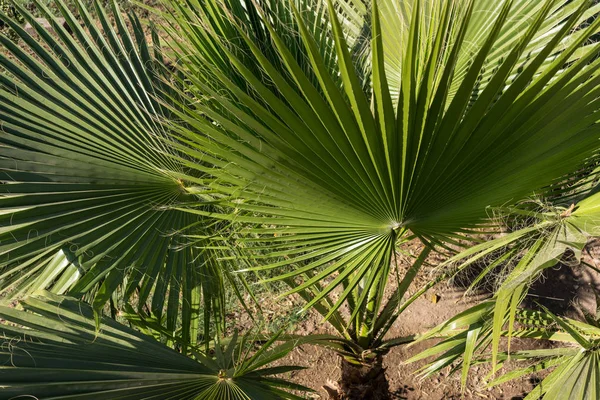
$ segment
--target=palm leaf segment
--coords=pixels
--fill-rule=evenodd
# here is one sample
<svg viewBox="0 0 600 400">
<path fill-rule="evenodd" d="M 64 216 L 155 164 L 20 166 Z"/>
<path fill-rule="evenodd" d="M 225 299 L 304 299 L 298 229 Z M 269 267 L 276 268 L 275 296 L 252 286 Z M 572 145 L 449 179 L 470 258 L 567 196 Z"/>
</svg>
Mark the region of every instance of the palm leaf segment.
<svg viewBox="0 0 600 400">
<path fill-rule="evenodd" d="M 525 350 L 511 353 L 510 357 L 516 360 L 522 360 L 534 364 L 524 368 L 520 368 L 490 382 L 490 387 L 525 375 L 532 372 L 550 368 L 555 368 L 528 395 L 525 399 L 530 400 L 542 398 L 546 400 L 559 399 L 597 399 L 599 394 L 600 386 L 598 379 L 600 375 L 600 355 L 598 346 L 600 342 L 600 329 L 598 329 L 598 314 L 592 318 L 587 323 L 566 318 L 557 317 L 545 308 L 543 312 L 522 312 L 518 321 L 523 328 L 516 332 L 518 336 L 548 339 L 558 342 L 557 348 L 545 350 Z M 501 354 L 502 359 L 506 358 L 507 354 Z"/>
<path fill-rule="evenodd" d="M 448 260 L 447 265 L 462 259 L 462 264 L 457 267 L 459 271 L 486 257 L 498 252 L 504 255 L 494 261 L 475 280 L 479 281 L 491 270 L 505 263 L 510 270 L 495 294 L 493 301 L 484 302 L 450 319 L 421 337 L 419 341 L 439 336 L 448 338 L 409 360 L 416 361 L 433 355 L 437 358 L 422 369 L 423 374 L 430 375 L 458 361 L 462 374 L 462 385 L 466 385 L 469 370 L 474 363 L 484 360 L 492 363 L 493 371 L 497 370 L 508 357 L 519 360 L 538 360 L 533 366 L 508 372 L 492 381 L 490 385 L 499 384 L 542 369 L 555 368 L 540 385 L 531 392 L 528 398 L 562 399 L 597 398 L 598 346 L 600 336 L 599 323 L 600 314 L 592 315 L 584 312 L 586 323 L 557 317 L 545 309 L 543 313 L 519 309 L 520 304 L 527 292 L 527 288 L 543 271 L 564 260 L 565 253 L 570 252 L 578 262 L 581 257 L 581 253 L 589 238 L 599 236 L 600 206 L 600 196 L 595 187 L 591 189 L 586 197 L 568 207 L 556 207 L 544 213 L 513 209 L 531 219 L 537 219 L 536 223 L 489 242 L 471 248 Z M 547 350 L 510 351 L 510 341 L 511 337 L 522 337 L 554 340 L 576 345 Z M 508 337 L 508 352 L 500 353 L 500 340 Z M 574 200 L 570 193 L 564 193 L 555 201 Z M 587 176 L 583 182 L 591 180 Z"/>
<path fill-rule="evenodd" d="M 492 310 L 492 323 L 482 331 L 471 328 L 470 339 L 478 348 L 491 343 L 492 361 L 495 369 L 500 342 L 504 328 L 509 339 L 512 335 L 519 308 L 530 284 L 536 280 L 545 269 L 553 267 L 564 259 L 566 253 L 571 253 L 573 259 L 579 262 L 582 250 L 590 237 L 597 237 L 600 233 L 598 222 L 600 218 L 600 194 L 593 192 L 569 208 L 557 207 L 546 212 L 519 211 L 529 218 L 538 220 L 524 229 L 517 230 L 497 239 L 478 245 L 464 251 L 442 264 L 439 268 L 444 269 L 460 260 L 460 265 L 454 267 L 454 271 L 461 271 L 489 257 L 493 260 L 474 280 L 475 284 L 496 268 L 502 267 L 508 270 L 499 287 L 494 296 L 494 302 L 485 306 L 485 312 Z M 451 320 L 443 325 L 455 329 L 457 324 Z M 439 334 L 440 330 L 434 330 L 420 340 Z M 464 355 L 468 360 L 475 348 L 471 347 Z M 453 353 L 454 359 L 463 353 Z M 494 254 L 503 254 L 495 258 Z M 417 358 L 424 358 L 424 353 Z"/>
<path fill-rule="evenodd" d="M 264 270 L 292 263 L 297 268 L 274 279 L 304 276 L 294 292 L 305 289 L 336 271 L 341 272 L 308 306 L 318 302 L 339 283 L 345 284 L 340 303 L 359 287 L 357 304 L 362 304 L 381 290 L 380 279 L 386 277 L 397 238 L 409 229 L 428 243 L 449 240 L 464 228 L 472 227 L 486 217 L 486 206 L 515 202 L 574 168 L 597 149 L 599 132 L 596 123 L 598 80 L 597 46 L 585 47 L 586 39 L 598 30 L 600 19 L 584 29 L 575 29 L 599 9 L 584 1 L 504 2 L 469 1 L 459 2 L 398 2 L 374 1 L 367 19 L 371 34 L 369 63 L 358 62 L 348 42 L 357 40 L 350 28 L 362 25 L 340 3 L 288 2 L 274 10 L 269 1 L 247 4 L 211 1 L 204 7 L 174 7 L 172 22 L 183 29 L 172 30 L 192 92 L 198 95 L 196 106 L 178 114 L 190 127 L 180 130 L 181 151 L 212 166 L 189 162 L 185 165 L 219 179 L 209 188 L 230 194 L 233 215 L 212 215 L 251 225 L 245 232 L 250 247 L 270 250 L 257 269 Z M 411 21 L 390 29 L 389 12 Z M 389 53 L 403 54 L 395 63 Z M 361 80 L 368 76 L 368 91 Z M 316 21 L 312 10 L 320 10 Z M 331 65 L 331 48 L 336 54 Z M 216 64 L 215 54 L 223 54 Z"/>
<path fill-rule="evenodd" d="M 542 398 L 547 400 L 570 399 L 598 399 L 599 348 L 600 333 L 597 316 L 586 315 L 586 322 L 556 316 L 544 307 L 544 311 L 520 310 L 510 319 L 518 325 L 512 331 L 500 331 L 501 336 L 509 336 L 554 341 L 555 345 L 549 348 L 496 353 L 486 353 L 492 341 L 493 321 L 495 317 L 492 302 L 486 302 L 465 311 L 433 329 L 425 338 L 437 336 L 446 337 L 443 341 L 410 359 L 410 363 L 436 354 L 436 359 L 421 369 L 422 375 L 431 375 L 440 371 L 444 368 L 453 365 L 453 371 L 462 370 L 462 384 L 464 389 L 467 382 L 468 372 L 473 365 L 491 361 L 495 367 L 497 360 L 502 365 L 509 360 L 516 362 L 516 368 L 504 372 L 494 379 L 488 381 L 488 387 L 497 385 L 548 369 L 551 371 L 524 399 L 531 400 Z M 509 320 L 506 314 L 505 323 Z M 523 362 L 527 367 L 521 367 Z"/>
<path fill-rule="evenodd" d="M 159 318 L 166 308 L 168 328 L 175 331 L 179 310 L 183 309 L 183 328 L 195 342 L 202 289 L 205 296 L 207 316 L 212 307 L 222 308 L 222 276 L 214 264 L 214 250 L 198 251 L 183 239 L 181 234 L 193 232 L 198 237 L 204 232 L 204 222 L 195 217 L 168 207 L 191 198 L 176 176 L 184 167 L 172 158 L 173 151 L 164 142 L 170 133 L 157 121 L 168 115 L 159 98 L 168 89 L 160 80 L 165 69 L 158 44 L 151 48 L 146 41 L 141 25 L 134 16 L 130 20 L 134 33 L 131 37 L 118 9 L 114 6 L 115 29 L 110 25 L 108 16 L 99 5 L 96 9 L 102 30 L 83 7 L 79 7 L 79 18 L 75 17 L 65 4 L 59 1 L 57 5 L 72 31 L 72 37 L 41 2 L 36 5 L 52 24 L 53 32 L 48 32 L 23 7 L 18 9 L 37 31 L 35 39 L 3 14 L 2 19 L 11 26 L 31 52 L 26 52 L 2 35 L 0 41 L 12 57 L 0 56 L 0 64 L 7 72 L 0 75 L 0 118 L 3 124 L 0 139 L 1 199 L 0 289 L 18 294 L 45 288 L 80 296 L 90 292 L 96 309 L 100 310 L 119 286 L 127 300 L 135 293 L 138 307 L 147 305 Z M 217 233 L 218 227 L 210 226 L 207 230 Z"/>
<path fill-rule="evenodd" d="M 4 324 L 0 336 L 5 344 L 0 352 L 2 388 L 0 392 L 3 398 L 27 396 L 42 399 L 189 399 L 199 400 L 222 399 L 242 400 L 261 399 L 301 399 L 282 389 L 309 390 L 272 376 L 301 368 L 287 367 L 261 368 L 267 363 L 285 356 L 293 346 L 269 349 L 271 342 L 251 355 L 246 353 L 243 344 L 234 338 L 224 350 L 216 349 L 216 359 L 197 353 L 202 364 L 108 318 L 103 318 L 101 330 L 97 331 L 93 322 L 91 307 L 74 299 L 45 293 L 45 297 L 33 296 L 22 302 L 24 311 L 1 306 L 1 315 L 12 324 Z M 30 379 L 35 375 L 35 383 Z"/>
<path fill-rule="evenodd" d="M 408 0 L 410 1 L 379 1 L 383 49 L 386 73 L 392 99 L 396 101 L 399 97 L 402 80 L 403 63 L 408 46 L 402 44 L 409 40 L 414 6 L 419 5 L 421 13 L 420 18 L 422 36 L 417 39 L 417 51 L 421 59 L 427 59 L 431 44 L 440 20 L 440 3 L 432 0 L 423 1 Z M 518 44 L 521 38 L 520 34 L 527 30 L 534 15 L 544 7 L 544 2 L 513 1 L 513 5 L 502 28 L 485 61 L 472 92 L 472 100 L 476 99 L 506 58 L 507 52 Z M 474 18 L 466 31 L 462 49 L 456 60 L 455 77 L 450 89 L 450 98 L 454 95 L 473 62 L 474 56 L 485 43 L 489 33 L 489 29 L 495 22 L 503 6 L 503 2 L 480 0 L 472 3 Z M 581 2 L 566 5 L 565 1 L 556 1 L 532 40 L 521 54 L 512 78 L 527 66 L 559 28 L 564 19 L 576 11 Z M 339 18 L 346 31 L 348 43 L 354 48 L 361 39 L 369 35 L 370 29 L 364 29 L 370 25 L 369 4 L 364 1 L 342 0 L 336 3 Z M 591 18 L 598 12 L 598 5 L 590 6 L 582 16 L 581 21 Z M 419 79 L 422 79 L 427 65 L 423 63 L 417 66 Z M 557 47 L 557 51 L 562 50 L 569 44 L 569 40 L 565 40 Z M 459 30 L 459 24 L 454 24 L 450 29 Z M 586 51 L 582 48 L 578 53 Z M 553 59 L 549 58 L 547 63 Z"/>
</svg>

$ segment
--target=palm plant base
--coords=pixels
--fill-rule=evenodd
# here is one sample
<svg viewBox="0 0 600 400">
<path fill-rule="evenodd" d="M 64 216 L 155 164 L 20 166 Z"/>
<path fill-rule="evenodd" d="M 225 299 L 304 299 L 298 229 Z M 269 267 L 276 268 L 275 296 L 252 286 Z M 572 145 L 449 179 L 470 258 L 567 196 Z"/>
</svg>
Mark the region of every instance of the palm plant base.
<svg viewBox="0 0 600 400">
<path fill-rule="evenodd" d="M 332 400 L 390 400 L 389 385 L 382 362 L 382 357 L 378 356 L 372 363 L 366 364 L 353 364 L 341 358 L 341 379 L 338 381 L 336 389 L 326 388 Z"/>
</svg>

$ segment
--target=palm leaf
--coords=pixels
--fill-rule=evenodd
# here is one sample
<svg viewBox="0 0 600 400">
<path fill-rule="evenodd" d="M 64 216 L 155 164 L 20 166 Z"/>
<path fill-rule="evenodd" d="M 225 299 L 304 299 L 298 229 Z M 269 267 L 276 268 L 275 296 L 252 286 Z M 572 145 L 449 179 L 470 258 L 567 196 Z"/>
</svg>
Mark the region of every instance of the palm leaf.
<svg viewBox="0 0 600 400">
<path fill-rule="evenodd" d="M 174 92 L 163 80 L 168 70 L 163 63 L 159 43 L 147 44 L 141 23 L 135 16 L 129 16 L 133 32 L 131 36 L 116 3 L 109 15 L 97 2 L 96 7 L 97 20 L 78 2 L 78 18 L 60 0 L 56 5 L 72 30 L 73 36 L 58 22 L 44 4 L 36 3 L 38 9 L 50 22 L 55 33 L 50 33 L 23 7 L 16 6 L 38 33 L 35 38 L 2 14 L 2 18 L 17 33 L 29 52 L 0 35 L 4 49 L 13 56 L 0 55 L 0 64 L 8 73 L 0 75 L 0 119 L 4 128 L 0 140 L 0 166 L 2 179 L 0 249 L 0 290 L 16 294 L 54 287 L 56 292 L 80 296 L 90 292 L 95 310 L 100 312 L 117 288 L 140 309 L 147 303 L 158 318 L 166 311 L 169 330 L 175 331 L 179 314 L 183 312 L 182 322 L 191 342 L 196 342 L 202 292 L 205 311 L 223 313 L 223 275 L 215 259 L 228 250 L 216 246 L 200 251 L 198 243 L 209 241 L 225 228 L 171 208 L 175 204 L 196 199 L 177 177 L 186 167 L 173 159 L 173 150 L 164 142 L 171 136 L 160 120 L 170 115 L 160 97 Z M 70 267 L 57 258 L 70 254 Z M 187 238 L 183 235 L 204 236 L 203 240 Z"/>
<path fill-rule="evenodd" d="M 320 29 L 332 36 L 331 48 L 324 48 L 293 1 L 289 4 L 306 57 L 300 57 L 285 39 L 294 26 L 281 27 L 256 8 L 274 49 L 267 53 L 243 19 L 231 19 L 242 48 L 212 29 L 201 30 L 221 50 L 244 83 L 244 88 L 211 61 L 208 47 L 197 42 L 195 33 L 177 31 L 179 58 L 193 60 L 184 65 L 191 92 L 203 94 L 191 108 L 179 103 L 172 110 L 187 126 L 178 131 L 182 144 L 174 144 L 179 150 L 212 166 L 187 161 L 187 167 L 216 177 L 209 187 L 236 199 L 228 204 L 235 213 L 209 215 L 238 223 L 241 239 L 261 252 L 254 270 L 263 271 L 294 264 L 294 270 L 268 279 L 290 279 L 314 269 L 311 279 L 300 281 L 291 292 L 300 291 L 336 273 L 340 274 L 308 306 L 318 303 L 339 283 L 348 283 L 335 309 L 354 291 L 371 291 L 387 274 L 372 280 L 369 270 L 390 264 L 394 246 L 407 229 L 427 243 L 444 244 L 486 220 L 486 207 L 520 200 L 576 168 L 597 149 L 596 102 L 596 62 L 589 64 L 598 52 L 593 46 L 576 53 L 600 27 L 600 19 L 584 30 L 575 29 L 592 9 L 583 0 L 567 4 L 548 1 L 537 7 L 524 7 L 522 2 L 505 1 L 490 14 L 475 14 L 481 4 L 468 6 L 454 3 L 432 14 L 453 24 L 434 24 L 424 16 L 432 8 L 428 1 L 410 9 L 410 24 L 405 26 L 399 99 L 385 86 L 390 82 L 386 58 L 386 41 L 382 17 L 384 2 L 377 2 L 370 20 L 376 32 L 371 46 L 372 92 L 363 90 L 362 73 L 353 61 L 351 38 L 338 16 L 339 3 L 329 2 L 328 23 Z M 489 58 L 496 55 L 502 61 L 475 101 L 471 97 Z M 468 40 L 481 24 L 492 27 L 473 50 Z M 187 20 L 190 25 L 206 26 L 203 15 L 174 15 L 173 21 Z M 464 74 L 456 73 L 459 60 L 474 50 Z M 533 46 L 536 52 L 516 78 L 512 76 Z M 521 17 L 528 21 L 520 32 L 513 32 L 511 22 Z M 338 74 L 333 74 L 327 63 L 334 48 Z M 357 296 L 358 308 L 366 304 L 368 296 Z M 511 46 L 501 46 L 500 40 L 510 34 Z M 187 210 L 197 215 L 210 214 L 192 207 Z M 282 253 L 299 254 L 283 261 Z M 430 37 L 431 44 L 420 43 L 422 37 Z M 208 71 L 211 83 L 200 77 Z"/>
<path fill-rule="evenodd" d="M 291 349 L 263 348 L 249 360 L 235 359 L 244 353 L 239 347 L 240 343 L 235 337 L 228 346 L 233 350 L 213 361 L 209 359 L 204 365 L 108 318 L 103 318 L 100 332 L 96 330 L 91 307 L 74 299 L 45 293 L 46 297 L 32 296 L 21 303 L 24 310 L 1 307 L 0 314 L 6 321 L 2 326 L 2 339 L 11 343 L 0 352 L 3 363 L 1 397 L 6 398 L 25 396 L 47 399 L 217 399 L 229 398 L 237 400 L 264 399 L 301 399 L 282 389 L 305 390 L 309 389 L 270 376 L 298 369 L 294 367 L 261 368 L 265 361 L 281 358 Z"/>
<path fill-rule="evenodd" d="M 514 319 L 517 314 L 517 308 L 531 283 L 541 275 L 544 270 L 553 267 L 561 261 L 567 252 L 571 252 L 573 259 L 579 260 L 589 237 L 597 236 L 598 204 L 600 197 L 595 193 L 568 208 L 546 206 L 545 212 L 533 212 L 522 210 L 523 214 L 534 221 L 531 225 L 494 240 L 473 247 L 458 254 L 441 265 L 442 269 L 462 259 L 462 264 L 455 267 L 455 271 L 461 271 L 495 252 L 503 254 L 490 264 L 495 267 L 504 264 L 508 272 L 504 274 L 494 297 L 494 319 L 492 346 L 492 360 L 494 364 L 499 351 L 499 343 L 507 322 L 508 324 L 508 338 L 512 335 Z M 482 274 L 490 273 L 493 268 L 486 268 Z M 514 208 L 513 213 L 521 211 Z M 555 201 L 561 201 L 558 196 Z M 481 275 L 476 279 L 482 279 Z"/>
</svg>

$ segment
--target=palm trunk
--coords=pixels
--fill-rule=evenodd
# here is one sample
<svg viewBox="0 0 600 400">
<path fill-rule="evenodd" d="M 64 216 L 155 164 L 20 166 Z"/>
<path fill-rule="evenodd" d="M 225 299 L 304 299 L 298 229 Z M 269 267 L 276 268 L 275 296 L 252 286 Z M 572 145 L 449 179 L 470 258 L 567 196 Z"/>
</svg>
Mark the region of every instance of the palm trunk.
<svg viewBox="0 0 600 400">
<path fill-rule="evenodd" d="M 342 375 L 337 385 L 337 393 L 330 392 L 331 400 L 390 400 L 389 386 L 382 363 L 382 357 L 378 356 L 372 363 L 360 365 L 353 364 L 341 358 L 341 367 Z"/>
</svg>

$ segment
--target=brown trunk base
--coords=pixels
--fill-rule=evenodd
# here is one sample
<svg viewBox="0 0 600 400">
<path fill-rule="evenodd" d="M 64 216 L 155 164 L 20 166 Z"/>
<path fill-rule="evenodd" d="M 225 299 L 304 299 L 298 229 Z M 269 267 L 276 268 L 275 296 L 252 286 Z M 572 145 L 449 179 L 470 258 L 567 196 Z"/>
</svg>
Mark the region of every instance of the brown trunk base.
<svg viewBox="0 0 600 400">
<path fill-rule="evenodd" d="M 390 400 L 389 386 L 382 363 L 381 357 L 379 357 L 369 365 L 355 365 L 343 359 L 341 361 L 341 367 L 342 375 L 338 383 L 333 385 L 335 388 L 329 387 L 325 387 L 330 396 L 331 400 Z"/>
</svg>

